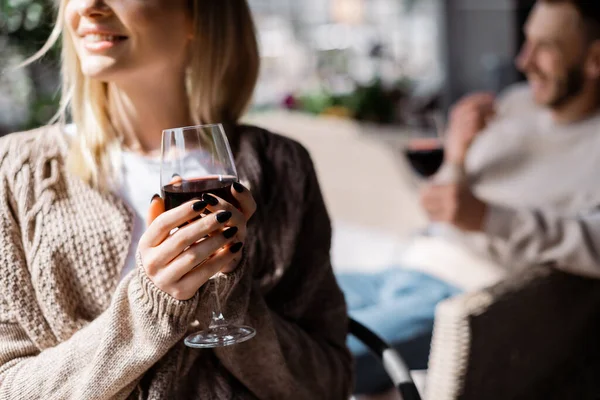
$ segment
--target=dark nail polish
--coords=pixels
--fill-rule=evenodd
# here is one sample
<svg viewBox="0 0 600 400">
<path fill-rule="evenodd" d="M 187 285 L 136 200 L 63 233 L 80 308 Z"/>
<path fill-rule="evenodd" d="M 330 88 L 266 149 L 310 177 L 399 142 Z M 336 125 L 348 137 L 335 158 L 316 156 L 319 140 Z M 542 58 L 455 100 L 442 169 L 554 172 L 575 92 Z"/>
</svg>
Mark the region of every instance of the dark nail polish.
<svg viewBox="0 0 600 400">
<path fill-rule="evenodd" d="M 243 247 L 243 243 L 242 242 L 238 242 L 230 247 L 230 252 L 234 254 L 239 252 L 242 248 Z"/>
<path fill-rule="evenodd" d="M 237 182 L 234 182 L 233 185 L 234 190 L 238 192 L 238 193 L 242 193 L 245 189 L 244 186 Z"/>
<path fill-rule="evenodd" d="M 154 194 L 151 200 L 151 204 L 155 199 L 162 197 L 158 194 Z"/>
<path fill-rule="evenodd" d="M 207 204 L 205 201 L 197 201 L 192 205 L 192 209 L 196 212 L 198 212 L 202 211 L 206 208 Z"/>
<path fill-rule="evenodd" d="M 231 227 L 223 232 L 223 236 L 227 239 L 230 239 L 236 235 L 238 231 L 238 228 L 236 227 Z"/>
<path fill-rule="evenodd" d="M 209 205 L 214 206 L 218 205 L 219 202 L 218 199 L 211 195 L 207 193 L 204 193 L 202 197 L 202 201 L 203 200 L 209 204 Z"/>
<path fill-rule="evenodd" d="M 224 212 L 219 212 L 216 216 L 217 221 L 220 223 L 224 223 L 231 219 L 232 215 L 232 213 L 228 211 L 222 211 Z"/>
<path fill-rule="evenodd" d="M 179 174 L 175 173 L 172 175 L 172 179 L 177 177 L 181 178 L 181 176 Z"/>
</svg>

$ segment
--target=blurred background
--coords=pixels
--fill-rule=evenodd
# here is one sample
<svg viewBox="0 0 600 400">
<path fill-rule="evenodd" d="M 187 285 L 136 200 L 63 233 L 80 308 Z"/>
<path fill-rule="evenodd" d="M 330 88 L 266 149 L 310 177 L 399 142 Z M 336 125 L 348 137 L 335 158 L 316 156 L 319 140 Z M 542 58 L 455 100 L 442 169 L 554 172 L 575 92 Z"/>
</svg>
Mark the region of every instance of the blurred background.
<svg viewBox="0 0 600 400">
<path fill-rule="evenodd" d="M 385 266 L 407 256 L 402 244 L 427 222 L 417 202 L 418 185 L 402 153 L 402 143 L 416 129 L 431 129 L 432 113 L 443 118 L 450 105 L 465 93 L 477 90 L 499 91 L 520 79 L 512 63 L 523 40 L 522 27 L 534 0 L 249 0 L 255 16 L 262 57 L 261 76 L 247 121 L 289 136 L 303 143 L 312 154 L 334 225 L 334 263 L 341 268 Z M 55 50 L 42 60 L 20 69 L 13 69 L 42 46 L 53 25 L 52 0 L 0 0 L 0 134 L 36 127 L 48 122 L 56 110 L 59 90 L 58 64 L 59 50 Z M 381 193 L 376 205 L 364 205 L 367 193 Z M 386 218 L 374 218 L 372 210 L 376 206 Z"/>
<path fill-rule="evenodd" d="M 249 0 L 255 15 L 263 60 L 262 71 L 253 106 L 253 112 L 283 108 L 320 115 L 331 115 L 376 123 L 402 125 L 421 111 L 444 110 L 461 95 L 469 91 L 482 89 L 496 91 L 519 79 L 511 62 L 522 40 L 521 27 L 533 0 L 308 0 L 300 2 L 291 0 Z M 0 14 L 0 108 L 0 133 L 41 125 L 48 121 L 55 110 L 59 84 L 56 51 L 42 61 L 16 71 L 11 69 L 36 51 L 42 45 L 52 26 L 53 13 L 51 0 L 2 0 Z"/>
</svg>

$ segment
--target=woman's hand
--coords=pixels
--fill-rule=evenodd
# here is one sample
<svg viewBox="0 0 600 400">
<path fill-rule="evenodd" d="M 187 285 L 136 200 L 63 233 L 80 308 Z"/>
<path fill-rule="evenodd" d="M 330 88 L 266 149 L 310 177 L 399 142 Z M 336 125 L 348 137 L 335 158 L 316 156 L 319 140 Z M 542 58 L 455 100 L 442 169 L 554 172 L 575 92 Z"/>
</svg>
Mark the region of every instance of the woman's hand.
<svg viewBox="0 0 600 400">
<path fill-rule="evenodd" d="M 247 231 L 246 224 L 256 210 L 256 204 L 250 192 L 239 183 L 234 183 L 231 188 L 231 192 L 239 204 L 239 209 L 224 200 L 213 195 L 205 194 L 201 200 L 192 201 L 165 212 L 163 200 L 156 195 L 152 202 L 148 218 L 148 228 L 140 240 L 138 248 L 146 274 L 158 288 L 179 300 L 186 300 L 192 298 L 198 290 L 214 275 L 219 272 L 228 273 L 233 272 L 237 267 Z M 211 211 L 208 215 L 201 215 L 206 210 Z"/>
</svg>

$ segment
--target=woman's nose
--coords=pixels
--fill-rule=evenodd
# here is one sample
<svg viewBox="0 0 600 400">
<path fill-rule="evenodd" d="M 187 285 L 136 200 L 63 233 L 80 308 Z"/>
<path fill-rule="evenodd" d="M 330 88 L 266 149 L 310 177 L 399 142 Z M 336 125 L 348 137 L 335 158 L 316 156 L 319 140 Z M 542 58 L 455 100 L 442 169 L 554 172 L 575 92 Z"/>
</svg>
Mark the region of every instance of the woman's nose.
<svg viewBox="0 0 600 400">
<path fill-rule="evenodd" d="M 111 14 L 112 12 L 111 8 L 108 6 L 104 0 L 75 0 L 78 2 L 77 6 L 77 10 L 80 16 L 90 18 L 99 18 L 104 17 Z"/>
</svg>

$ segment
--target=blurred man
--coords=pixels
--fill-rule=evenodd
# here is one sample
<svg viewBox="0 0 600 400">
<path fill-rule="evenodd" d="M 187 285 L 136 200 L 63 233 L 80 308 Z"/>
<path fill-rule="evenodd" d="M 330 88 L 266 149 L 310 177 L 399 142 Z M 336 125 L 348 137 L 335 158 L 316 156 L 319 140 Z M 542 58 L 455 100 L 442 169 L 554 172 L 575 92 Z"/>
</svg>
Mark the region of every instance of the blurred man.
<svg viewBox="0 0 600 400">
<path fill-rule="evenodd" d="M 422 191 L 422 203 L 432 221 L 445 223 L 446 229 L 434 230 L 505 267 L 517 268 L 535 264 L 548 264 L 581 275 L 600 277 L 600 212 L 593 211 L 600 205 L 600 65 L 600 2 L 595 0 L 538 0 L 525 28 L 526 41 L 516 61 L 517 65 L 527 75 L 528 87 L 508 91 L 499 100 L 490 94 L 474 94 L 460 101 L 451 112 L 446 149 L 446 164 L 437 180 Z M 349 300 L 351 315 L 358 317 L 364 312 L 362 321 L 379 332 L 405 355 L 412 369 L 427 363 L 427 349 L 423 350 L 406 339 L 407 331 L 414 337 L 426 338 L 425 323 L 415 329 L 413 306 L 401 308 L 398 304 L 414 304 L 422 308 L 419 321 L 433 321 L 434 302 L 417 294 L 439 292 L 437 302 L 452 291 L 438 283 L 414 290 L 393 291 L 401 294 L 395 301 L 386 303 L 379 300 L 384 283 L 399 281 L 406 284 L 406 271 L 399 269 L 382 275 L 339 276 L 340 284 Z M 363 363 L 372 375 L 358 376 L 359 391 L 370 393 L 381 391 L 385 386 L 380 385 L 376 367 L 357 356 L 357 371 Z M 442 184 L 444 176 L 463 177 L 454 183 Z M 352 309 L 354 304 L 368 303 L 370 308 Z M 425 303 L 432 305 L 425 310 Z"/>
<path fill-rule="evenodd" d="M 549 263 L 576 273 L 600 277 L 600 236 L 591 233 L 600 229 L 593 224 L 600 216 L 592 211 L 600 205 L 600 156 L 600 13 L 600 2 L 584 0 L 538 0 L 525 28 L 526 41 L 517 60 L 518 67 L 526 74 L 532 99 L 538 107 L 528 107 L 529 112 L 504 115 L 501 110 L 496 114 L 494 97 L 484 94 L 472 95 L 459 102 L 452 112 L 448 134 L 447 162 L 456 169 L 464 171 L 465 180 L 449 184 L 430 185 L 422 192 L 422 204 L 432 221 L 448 223 L 456 228 L 449 235 L 506 267 L 520 267 L 533 264 Z M 510 107 L 510 95 L 503 103 Z"/>
</svg>

